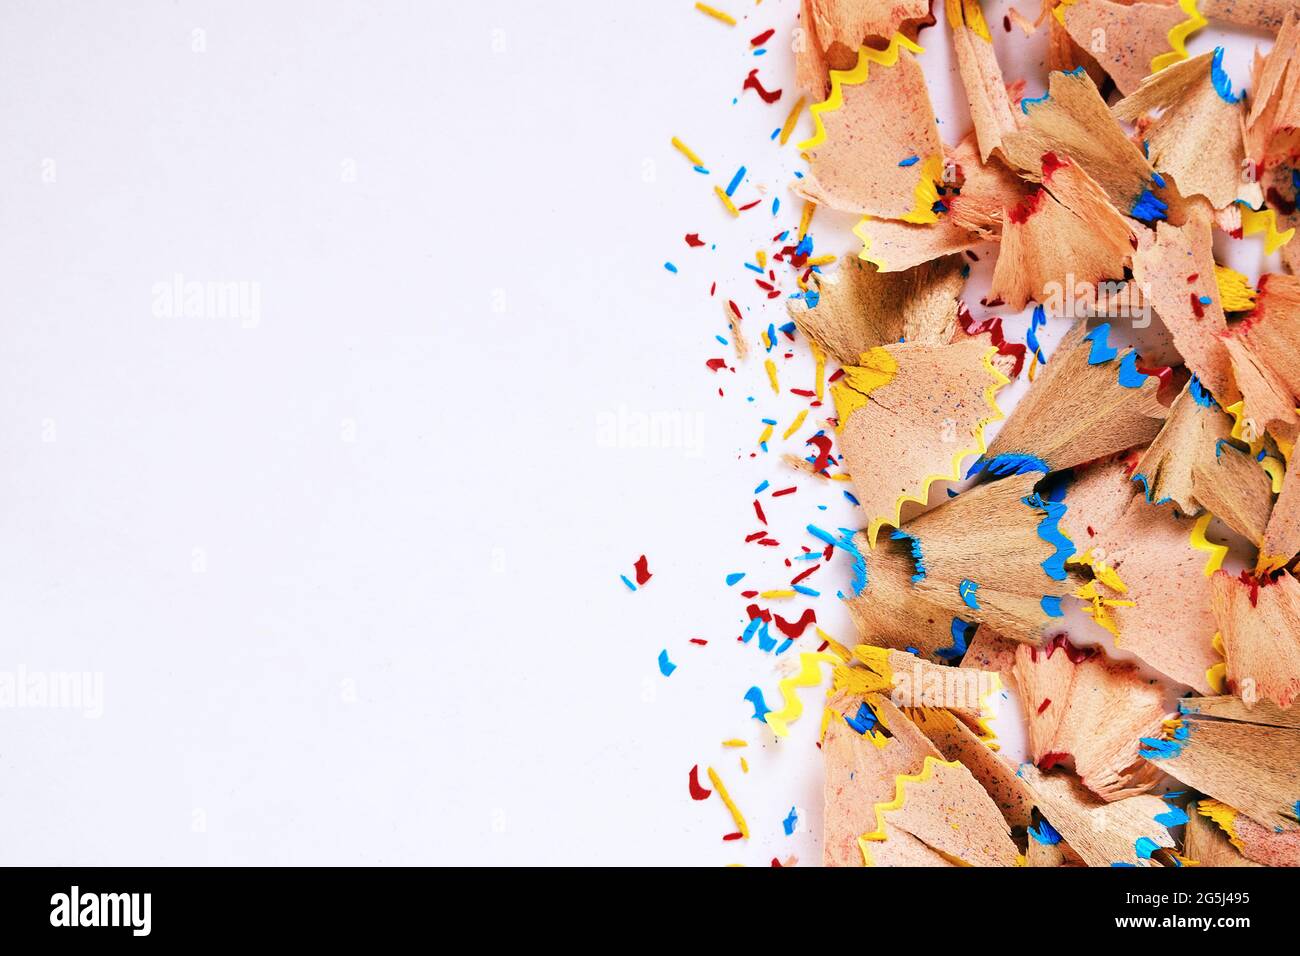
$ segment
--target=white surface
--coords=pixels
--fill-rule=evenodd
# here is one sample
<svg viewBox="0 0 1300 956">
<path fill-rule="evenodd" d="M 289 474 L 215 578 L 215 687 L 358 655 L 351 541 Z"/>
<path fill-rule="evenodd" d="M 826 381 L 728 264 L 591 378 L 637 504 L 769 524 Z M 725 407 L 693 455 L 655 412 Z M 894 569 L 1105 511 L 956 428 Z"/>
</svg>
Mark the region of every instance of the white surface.
<svg viewBox="0 0 1300 956">
<path fill-rule="evenodd" d="M 787 477 L 775 455 L 750 458 L 765 415 L 787 424 L 802 402 L 769 392 L 757 357 L 735 374 L 706 371 L 724 323 L 707 285 L 747 306 L 747 334 L 785 320 L 782 303 L 765 304 L 741 262 L 799 215 L 786 189 L 797 154 L 768 141 L 793 96 L 789 28 L 796 4 L 767 1 L 734 31 L 700 16 L 689 4 L 324 2 L 6 3 L 0 4 L 0 263 L 0 671 L 88 671 L 103 676 L 102 717 L 71 709 L 0 709 L 0 861 L 13 864 L 543 862 L 765 864 L 775 855 L 817 860 L 820 790 L 815 701 L 788 741 L 775 745 L 741 698 L 753 683 L 775 700 L 774 659 L 734 640 L 745 622 L 741 586 L 778 587 L 790 577 L 779 559 L 815 542 L 802 529 L 854 522 L 839 489 Z M 261 296 L 256 318 L 158 316 L 155 286 L 185 280 L 244 282 Z M 922 35 L 944 138 L 954 141 L 967 124 L 942 23 Z M 691 802 L 685 776 L 692 763 L 719 767 L 756 834 L 748 844 L 721 842 L 731 825 L 718 801 Z M 784 211 L 728 220 L 709 191 L 746 163 L 745 194 L 781 195 Z M 750 491 L 764 479 L 801 490 L 765 504 L 780 550 L 741 543 L 755 527 Z M 822 627 L 846 637 L 849 623 L 830 595 L 848 579 L 842 560 L 811 578 Z M 818 214 L 818 251 L 849 252 L 851 220 Z M 664 447 L 647 446 L 634 428 L 639 414 L 685 427 Z M 788 94 L 771 108 L 739 90 L 751 67 Z M 714 175 L 698 176 L 667 144 L 676 133 L 703 154 Z M 634 595 L 617 580 L 645 552 L 655 579 Z M 781 369 L 783 384 L 812 384 L 803 343 Z M 718 741 L 748 738 L 749 775 Z M 767 57 L 750 56 L 748 37 L 777 26 Z M 779 823 L 793 804 L 802 808 L 800 832 L 786 838 Z M 989 15 L 1012 77 L 1021 58 Z M 655 665 L 664 647 L 680 667 L 666 680 Z M 1247 60 L 1234 50 L 1228 64 L 1239 87 Z M 688 230 L 719 246 L 686 249 Z M 731 570 L 749 574 L 732 592 L 722 582 Z"/>
</svg>

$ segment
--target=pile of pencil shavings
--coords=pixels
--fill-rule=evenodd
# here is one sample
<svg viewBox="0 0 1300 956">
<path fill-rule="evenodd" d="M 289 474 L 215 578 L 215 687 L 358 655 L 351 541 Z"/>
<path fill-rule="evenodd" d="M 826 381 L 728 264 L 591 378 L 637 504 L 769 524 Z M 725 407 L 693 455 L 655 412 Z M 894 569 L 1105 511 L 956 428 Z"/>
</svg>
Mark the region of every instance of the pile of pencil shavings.
<svg viewBox="0 0 1300 956">
<path fill-rule="evenodd" d="M 1048 1 L 1037 24 L 1009 17 L 1026 31 L 1049 30 L 1047 94 L 1031 99 L 1004 80 L 978 0 L 946 0 L 946 19 L 975 129 L 954 147 L 942 142 L 916 51 L 928 4 L 803 0 L 799 81 L 814 98 L 815 134 L 802 145 L 810 170 L 792 188 L 807 201 L 860 215 L 861 253 L 812 283 L 817 294 L 789 306 L 799 329 L 844 369 L 833 385 L 836 437 L 864 516 L 855 544 L 867 558 L 867 579 L 848 600 L 860 645 L 838 651 L 822 743 L 826 763 L 824 860 L 830 865 L 1300 865 L 1300 529 L 1300 463 L 1291 463 L 1300 417 L 1300 243 L 1293 243 L 1300 146 L 1300 28 L 1288 5 L 1227 3 L 1200 12 L 1277 34 L 1270 52 L 1254 57 L 1250 94 L 1234 93 L 1219 51 L 1189 57 L 1183 41 L 1205 22 L 1193 0 L 1118 5 L 1107 0 Z M 988 304 L 1036 308 L 1025 346 L 1008 346 L 995 324 L 974 325 L 961 303 L 969 249 L 997 243 Z M 1261 231 L 1288 271 L 1255 283 L 1214 260 L 1215 231 L 1236 239 Z M 1027 724 L 1029 761 L 1017 768 L 992 745 L 987 697 L 1000 687 L 1015 690 Z M 1086 613 L 1126 654 L 1070 642 L 1064 618 Z M 989 444 L 984 428 L 1002 417 L 996 393 L 1027 364 L 1029 389 Z M 1116 344 L 1138 313 L 1155 317 L 1139 352 Z M 974 476 L 978 483 L 929 507 L 931 483 Z M 1047 323 L 1073 324 L 1049 358 L 1036 340 Z"/>
</svg>

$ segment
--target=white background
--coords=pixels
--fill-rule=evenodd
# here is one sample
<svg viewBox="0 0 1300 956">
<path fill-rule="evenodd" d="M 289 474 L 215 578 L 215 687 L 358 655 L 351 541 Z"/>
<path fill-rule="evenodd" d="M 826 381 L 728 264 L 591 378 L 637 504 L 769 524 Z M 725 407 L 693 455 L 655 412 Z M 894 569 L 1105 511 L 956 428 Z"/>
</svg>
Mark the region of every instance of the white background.
<svg viewBox="0 0 1300 956">
<path fill-rule="evenodd" d="M 803 402 L 784 390 L 813 383 L 804 343 L 781 366 L 783 395 L 771 395 L 757 355 L 734 372 L 709 373 L 726 296 L 742 303 L 750 343 L 785 307 L 764 300 L 742 263 L 799 217 L 788 190 L 798 153 L 769 141 L 795 97 L 789 44 L 796 3 L 725 4 L 749 18 L 732 30 L 686 3 L 153 2 L 3 2 L 0 27 L 0 671 L 102 673 L 103 716 L 18 706 L 0 710 L 0 859 L 8 864 L 461 863 L 753 864 L 819 857 L 818 691 L 790 739 L 776 745 L 742 697 L 756 683 L 775 707 L 779 660 L 735 640 L 746 621 L 741 587 L 780 588 L 792 573 L 780 560 L 816 543 L 802 528 L 857 525 L 840 487 L 794 478 L 776 456 L 806 447 L 778 437 Z M 155 284 L 186 280 L 255 283 L 261 297 L 258 320 L 155 315 Z M 942 23 L 921 35 L 942 136 L 954 143 L 968 126 Z M 719 801 L 691 802 L 685 780 L 692 764 L 717 767 L 750 820 L 751 841 L 722 843 L 732 824 Z M 1028 72 L 1030 96 L 1042 91 L 1041 42 L 1002 33 L 1000 7 L 988 13 L 1010 79 Z M 850 641 L 849 622 L 833 597 L 849 578 L 840 558 L 812 578 L 821 626 Z M 779 550 L 741 543 L 756 528 L 751 491 L 764 479 L 799 492 L 764 503 Z M 765 203 L 734 222 L 710 193 L 743 163 L 751 172 L 738 193 Z M 817 252 L 854 252 L 850 218 L 817 214 Z M 753 67 L 785 96 L 770 108 L 740 86 Z M 618 581 L 645 552 L 655 578 L 635 594 Z M 638 415 L 676 425 L 667 447 L 641 437 Z M 667 143 L 676 134 L 701 153 L 712 175 L 700 176 Z M 781 422 L 770 454 L 752 458 L 764 416 Z M 748 38 L 776 26 L 767 56 L 752 57 Z M 1227 59 L 1237 87 L 1247 80 L 1245 46 Z M 787 838 L 780 820 L 798 805 L 800 830 Z M 655 662 L 665 648 L 679 669 L 664 679 Z M 750 741 L 744 752 L 719 747 L 730 736 Z M 718 245 L 688 250 L 687 231 Z"/>
</svg>

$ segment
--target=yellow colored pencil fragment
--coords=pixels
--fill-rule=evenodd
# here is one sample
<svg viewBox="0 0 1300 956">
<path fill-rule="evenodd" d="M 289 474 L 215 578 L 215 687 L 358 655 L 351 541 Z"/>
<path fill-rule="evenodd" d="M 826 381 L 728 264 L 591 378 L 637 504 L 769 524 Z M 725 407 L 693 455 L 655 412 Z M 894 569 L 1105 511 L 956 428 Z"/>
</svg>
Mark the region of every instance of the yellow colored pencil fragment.
<svg viewBox="0 0 1300 956">
<path fill-rule="evenodd" d="M 715 193 L 723 204 L 726 209 L 730 212 L 732 216 L 739 217 L 739 212 L 735 205 L 722 187 L 716 185 L 713 187 Z"/>
<path fill-rule="evenodd" d="M 701 2 L 697 2 L 694 7 L 701 12 L 730 26 L 735 26 L 737 22 L 731 15 Z"/>
<path fill-rule="evenodd" d="M 791 436 L 797 432 L 804 422 L 807 416 L 807 408 L 799 413 L 783 435 L 783 439 L 788 440 Z"/>
<path fill-rule="evenodd" d="M 792 133 L 805 104 L 805 97 L 800 97 L 795 104 L 789 113 L 783 125 L 779 139 L 779 143 L 784 146 L 788 141 Z"/>
<path fill-rule="evenodd" d="M 695 166 L 703 166 L 703 161 L 694 151 L 681 140 L 675 136 L 671 140 L 671 144 L 680 152 Z"/>
<path fill-rule="evenodd" d="M 748 826 L 743 815 L 729 794 L 719 775 L 713 768 L 709 767 L 707 773 L 712 785 L 731 814 L 743 839 L 748 839 L 750 834 Z"/>
</svg>

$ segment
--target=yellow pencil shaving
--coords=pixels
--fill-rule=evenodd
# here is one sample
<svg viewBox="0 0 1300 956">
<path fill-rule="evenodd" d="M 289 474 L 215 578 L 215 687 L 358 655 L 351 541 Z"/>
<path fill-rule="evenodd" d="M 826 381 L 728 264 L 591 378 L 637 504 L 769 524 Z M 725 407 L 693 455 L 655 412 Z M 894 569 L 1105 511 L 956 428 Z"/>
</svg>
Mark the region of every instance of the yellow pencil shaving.
<svg viewBox="0 0 1300 956">
<path fill-rule="evenodd" d="M 1240 851 L 1245 849 L 1236 831 L 1235 824 L 1238 813 L 1235 809 L 1216 800 L 1204 798 L 1197 802 L 1197 813 L 1209 819 L 1220 827 L 1229 838 L 1231 843 Z"/>
<path fill-rule="evenodd" d="M 1080 555 L 1072 556 L 1066 560 L 1066 565 L 1080 565 L 1088 567 L 1093 571 L 1094 577 L 1110 589 L 1119 593 L 1126 593 L 1128 589 L 1125 583 L 1117 572 L 1104 561 L 1098 559 L 1092 554 L 1094 550 L 1090 549 Z"/>
<path fill-rule="evenodd" d="M 1241 312 L 1253 309 L 1258 291 L 1251 286 L 1244 275 L 1229 267 L 1215 264 L 1215 276 L 1222 306 L 1226 312 Z"/>
<path fill-rule="evenodd" d="M 870 393 L 886 385 L 897 375 L 898 362 L 887 349 L 878 346 L 860 354 L 859 365 L 843 366 L 843 379 L 831 385 L 832 397 L 838 422 L 836 431 L 842 431 L 855 411 L 867 405 Z"/>
<path fill-rule="evenodd" d="M 773 433 L 773 426 L 769 425 L 766 425 L 757 442 L 761 445 L 765 445 L 771 438 Z"/>
<path fill-rule="evenodd" d="M 776 365 L 770 358 L 765 361 L 765 369 L 767 373 L 770 384 L 774 393 L 779 394 L 780 390 Z"/>
<path fill-rule="evenodd" d="M 824 399 L 824 387 L 826 356 L 825 352 L 818 346 L 814 344 L 812 348 L 815 364 L 815 391 L 816 397 L 819 402 Z"/>
<path fill-rule="evenodd" d="M 1199 13 L 1195 0 L 1179 0 L 1179 6 L 1188 18 L 1170 29 L 1167 35 L 1171 50 L 1154 57 L 1150 64 L 1150 73 L 1156 73 L 1165 68 L 1188 58 L 1189 54 L 1186 45 L 1187 38 L 1193 33 L 1207 25 L 1208 21 Z"/>
<path fill-rule="evenodd" d="M 1261 232 L 1265 232 L 1265 253 L 1271 254 L 1291 241 L 1295 233 L 1295 227 L 1290 228 L 1283 232 L 1278 232 L 1275 211 L 1270 208 L 1259 210 L 1250 209 L 1245 203 L 1239 202 L 1241 208 L 1242 236 L 1248 236 Z"/>
<path fill-rule="evenodd" d="M 798 414 L 791 424 L 783 434 L 783 439 L 788 440 L 802 426 L 807 416 L 807 410 L 805 409 Z"/>
<path fill-rule="evenodd" d="M 1190 535 L 1190 543 L 1193 548 L 1205 552 L 1209 555 L 1205 563 L 1203 574 L 1208 577 L 1221 568 L 1223 561 L 1229 550 L 1227 546 L 1210 542 L 1206 537 L 1205 532 L 1214 515 L 1207 510 L 1196 522 Z"/>
<path fill-rule="evenodd" d="M 1234 423 L 1230 433 L 1230 437 L 1248 444 L 1252 456 L 1258 455 L 1264 444 L 1263 430 L 1258 428 L 1245 414 L 1244 399 L 1224 407 L 1224 411 L 1234 417 Z"/>
<path fill-rule="evenodd" d="M 722 187 L 715 185 L 713 190 L 729 213 L 734 217 L 739 217 L 739 211 L 725 191 Z"/>
<path fill-rule="evenodd" d="M 1078 0 L 1059 0 L 1058 4 L 1052 11 L 1055 18 L 1062 26 L 1066 26 L 1065 12 L 1067 8 L 1072 6 L 1078 2 Z"/>
<path fill-rule="evenodd" d="M 945 10 L 950 28 L 954 28 L 958 25 L 963 25 L 987 42 L 991 43 L 991 35 L 981 7 L 978 0 L 946 0 Z"/>
<path fill-rule="evenodd" d="M 833 638 L 819 627 L 814 626 L 815 632 L 820 639 L 827 644 L 831 652 L 843 662 L 847 662 L 852 655 L 850 650 L 842 644 Z"/>
<path fill-rule="evenodd" d="M 867 527 L 869 545 L 874 548 L 878 533 L 883 526 L 901 528 L 901 513 L 905 504 L 910 501 L 926 506 L 928 500 L 930 488 L 935 481 L 959 481 L 963 476 L 962 463 L 967 456 L 972 454 L 983 455 L 987 449 L 985 430 L 988 425 L 1001 420 L 1005 417 L 996 400 L 997 392 L 1011 380 L 992 363 L 999 349 L 995 346 L 989 348 L 983 357 L 983 364 L 990 377 L 990 383 L 985 387 L 984 398 L 989 414 L 978 421 L 970 436 L 974 446 L 961 448 L 952 455 L 950 472 L 933 474 L 925 476 L 916 494 L 904 494 L 897 497 L 893 515 L 874 517 Z M 839 420 L 842 427 L 846 419 L 841 416 Z"/>
<path fill-rule="evenodd" d="M 734 17 L 724 11 L 722 11 L 703 3 L 697 1 L 695 8 L 705 14 L 730 26 L 735 26 L 737 22 Z"/>
<path fill-rule="evenodd" d="M 721 778 L 713 768 L 709 766 L 707 774 L 714 788 L 731 814 L 743 839 L 749 839 L 749 829 L 744 817 L 729 794 Z"/>
<path fill-rule="evenodd" d="M 766 268 L 766 252 L 760 249 L 756 251 L 756 263 L 762 268 Z"/>
<path fill-rule="evenodd" d="M 860 48 L 856 65 L 851 71 L 830 70 L 831 91 L 826 100 L 810 107 L 815 127 L 814 135 L 798 145 L 801 150 L 810 150 L 823 143 L 827 136 L 822 114 L 836 112 L 844 106 L 844 86 L 867 82 L 870 64 L 875 63 L 885 68 L 896 66 L 902 47 L 919 54 L 924 49 L 899 33 L 895 33 L 886 50 L 876 50 L 865 46 Z M 944 179 L 944 159 L 940 153 L 925 158 L 917 170 L 919 177 L 915 190 L 914 207 L 902 217 L 903 221 L 919 224 L 937 223 L 939 217 L 934 208 L 939 199 L 938 186 Z M 977 0 L 966 0 L 966 5 L 979 22 L 971 27 L 978 32 L 978 25 L 984 22 Z M 867 259 L 865 242 L 861 257 Z M 807 230 L 801 230 L 801 239 Z"/>
<path fill-rule="evenodd" d="M 914 207 L 902 217 L 903 221 L 918 224 L 928 224 L 937 222 L 939 217 L 934 207 L 939 201 L 938 186 L 943 180 L 944 163 L 942 155 L 936 154 L 927 158 L 919 168 L 921 175 L 914 188 Z"/>
<path fill-rule="evenodd" d="M 780 589 L 776 590 L 764 591 L 759 596 L 764 599 L 783 599 L 795 597 L 798 592 L 790 589 Z"/>
<path fill-rule="evenodd" d="M 840 473 L 829 476 L 830 480 L 847 482 L 851 480 L 851 476 L 844 473 Z"/>
<path fill-rule="evenodd" d="M 835 668 L 835 690 L 851 693 L 856 697 L 862 697 L 872 693 L 890 693 L 893 688 L 893 670 L 886 664 L 878 670 L 871 667 L 850 667 L 842 665 Z"/>
<path fill-rule="evenodd" d="M 837 260 L 836 256 L 831 254 L 824 255 L 810 258 L 805 262 L 809 266 L 821 266 L 831 264 Z"/>
<path fill-rule="evenodd" d="M 859 49 L 857 63 L 850 71 L 830 70 L 831 91 L 826 100 L 809 107 L 815 126 L 814 135 L 797 145 L 800 150 L 811 150 L 826 140 L 826 132 L 821 113 L 836 112 L 843 107 L 843 85 L 859 85 L 867 80 L 870 64 L 875 63 L 885 67 L 891 67 L 896 64 L 902 47 L 914 53 L 923 53 L 923 48 L 897 32 L 891 39 L 887 49 L 877 50 L 864 46 Z"/>
<path fill-rule="evenodd" d="M 1265 553 L 1264 551 L 1259 553 L 1255 570 L 1256 576 L 1270 575 L 1284 567 L 1289 559 L 1286 555 Z"/>
<path fill-rule="evenodd" d="M 736 748 L 743 748 L 749 746 L 746 740 L 735 738 L 731 738 L 722 742 L 723 747 Z"/>
<path fill-rule="evenodd" d="M 799 230 L 799 237 L 801 240 L 806 236 L 814 215 L 816 206 L 813 202 L 805 201 L 802 209 Z"/>
<path fill-rule="evenodd" d="M 870 254 L 871 239 L 867 232 L 867 224 L 871 221 L 871 217 L 865 215 L 853 228 L 853 232 L 863 243 L 862 248 L 858 254 L 858 258 L 876 266 L 879 271 L 885 272 L 890 271 L 882 257 Z"/>
<path fill-rule="evenodd" d="M 1267 456 L 1260 463 L 1262 468 L 1270 478 L 1272 483 L 1271 489 L 1274 494 L 1280 493 L 1285 473 L 1285 467 L 1281 461 L 1275 457 Z"/>
<path fill-rule="evenodd" d="M 761 334 L 761 341 L 765 349 L 770 349 L 773 344 L 772 340 L 766 330 L 763 330 Z"/>
<path fill-rule="evenodd" d="M 787 736 L 789 732 L 788 725 L 796 720 L 802 715 L 803 705 L 796 693 L 797 688 L 816 686 L 822 680 L 821 663 L 828 663 L 833 666 L 838 663 L 837 658 L 831 654 L 803 652 L 800 656 L 800 670 L 794 675 L 780 681 L 778 685 L 784 704 L 780 710 L 768 712 L 765 716 L 766 721 L 776 735 L 780 737 Z"/>
<path fill-rule="evenodd" d="M 679 138 L 674 136 L 671 140 L 672 145 L 680 152 L 695 166 L 703 166 L 703 161 L 698 155 Z"/>
<path fill-rule="evenodd" d="M 1208 668 L 1205 675 L 1207 683 L 1216 694 L 1223 695 L 1228 694 L 1227 675 L 1227 667 L 1226 662 L 1219 662 Z"/>
<path fill-rule="evenodd" d="M 875 866 L 869 847 L 870 842 L 883 842 L 888 836 L 883 813 L 901 809 L 904 805 L 906 784 L 927 782 L 933 775 L 936 765 L 958 767 L 962 765 L 955 761 L 944 761 L 928 754 L 924 759 L 922 772 L 915 775 L 900 774 L 895 779 L 895 796 L 892 801 L 877 803 L 874 807 L 876 829 L 860 836 L 858 841 L 866 866 Z"/>
<path fill-rule="evenodd" d="M 748 773 L 749 768 L 746 760 L 743 756 L 740 759 L 740 764 L 741 768 L 744 773 Z"/>
<path fill-rule="evenodd" d="M 1076 596 L 1091 603 L 1085 612 L 1096 623 L 1116 637 L 1116 643 L 1118 647 L 1120 634 L 1118 624 L 1110 612 L 1109 608 L 1120 607 L 1136 607 L 1135 601 L 1103 598 L 1097 590 L 1097 580 L 1088 582 L 1074 592 Z"/>
<path fill-rule="evenodd" d="M 782 128 L 779 140 L 780 145 L 786 145 L 792 133 L 805 104 L 805 98 L 801 96 L 794 105 L 788 114 Z"/>
</svg>

